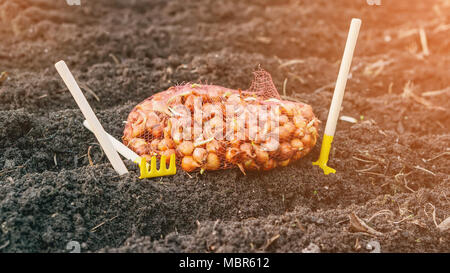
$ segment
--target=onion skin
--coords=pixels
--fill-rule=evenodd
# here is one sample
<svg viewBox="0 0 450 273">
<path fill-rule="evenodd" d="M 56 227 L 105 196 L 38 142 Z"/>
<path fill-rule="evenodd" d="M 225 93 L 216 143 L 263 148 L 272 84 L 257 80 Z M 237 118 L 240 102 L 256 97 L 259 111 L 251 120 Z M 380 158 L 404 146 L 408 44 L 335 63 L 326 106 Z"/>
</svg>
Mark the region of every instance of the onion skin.
<svg viewBox="0 0 450 273">
<path fill-rule="evenodd" d="M 186 156 L 184 157 L 183 158 L 181 164 L 182 169 L 187 172 L 191 172 L 200 167 L 200 164 L 199 164 L 194 160 L 192 156 Z"/>
</svg>

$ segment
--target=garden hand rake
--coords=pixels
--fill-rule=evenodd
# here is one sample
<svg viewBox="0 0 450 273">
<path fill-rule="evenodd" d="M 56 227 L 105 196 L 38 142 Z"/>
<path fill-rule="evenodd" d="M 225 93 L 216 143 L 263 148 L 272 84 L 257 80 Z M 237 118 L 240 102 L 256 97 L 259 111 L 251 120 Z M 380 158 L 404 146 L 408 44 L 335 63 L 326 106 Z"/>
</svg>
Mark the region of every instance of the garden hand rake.
<svg viewBox="0 0 450 273">
<path fill-rule="evenodd" d="M 163 154 L 161 157 L 160 164 L 160 168 L 161 169 L 157 170 L 156 156 L 152 156 L 149 165 L 144 157 L 140 157 L 133 151 L 112 136 L 110 134 L 106 133 L 111 142 L 114 149 L 127 159 L 139 165 L 140 171 L 140 179 L 158 177 L 172 175 L 176 175 L 176 158 L 174 153 L 170 157 L 170 161 L 168 169 L 166 166 L 166 158 Z M 91 127 L 86 119 L 83 124 L 86 128 L 92 131 Z"/>
</svg>

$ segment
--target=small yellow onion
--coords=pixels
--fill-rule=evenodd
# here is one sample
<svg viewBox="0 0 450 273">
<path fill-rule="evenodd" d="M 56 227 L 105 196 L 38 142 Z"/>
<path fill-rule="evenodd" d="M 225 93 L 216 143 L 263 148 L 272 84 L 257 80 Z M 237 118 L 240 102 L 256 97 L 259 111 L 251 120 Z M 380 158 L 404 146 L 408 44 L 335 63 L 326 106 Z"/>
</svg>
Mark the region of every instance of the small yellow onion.
<svg viewBox="0 0 450 273">
<path fill-rule="evenodd" d="M 310 105 L 304 104 L 304 105 L 301 109 L 301 113 L 304 118 L 308 120 L 310 120 L 315 117 L 314 116 L 312 108 Z"/>
<path fill-rule="evenodd" d="M 287 102 L 283 102 L 281 105 L 281 112 L 286 115 L 291 116 L 293 116 L 295 108 L 296 108 L 295 104 Z"/>
<path fill-rule="evenodd" d="M 182 96 L 176 95 L 175 95 L 174 96 L 168 99 L 167 102 L 170 105 L 174 105 L 174 106 L 182 104 Z"/>
<path fill-rule="evenodd" d="M 251 158 L 255 157 L 255 154 L 254 154 L 252 145 L 249 143 L 244 143 L 240 145 L 240 150 L 246 155 Z"/>
<path fill-rule="evenodd" d="M 271 159 L 270 159 L 262 165 L 262 169 L 268 171 L 266 170 L 270 170 L 276 167 L 276 163 L 275 160 Z"/>
<path fill-rule="evenodd" d="M 206 148 L 207 152 L 211 153 L 220 154 L 224 152 L 224 149 L 222 145 L 217 140 L 213 139 L 213 140 L 209 142 L 206 144 Z"/>
<path fill-rule="evenodd" d="M 307 124 L 306 121 L 303 116 L 299 115 L 297 115 L 293 117 L 293 121 L 295 126 L 298 128 L 302 128 L 306 127 Z"/>
<path fill-rule="evenodd" d="M 301 151 L 304 147 L 303 142 L 299 139 L 297 138 L 293 138 L 295 139 L 292 139 L 290 143 L 292 147 L 294 150 L 298 150 Z"/>
<path fill-rule="evenodd" d="M 151 132 L 153 136 L 153 137 L 158 138 L 160 138 L 163 134 L 163 127 L 159 124 L 155 125 L 155 126 L 151 128 Z"/>
<path fill-rule="evenodd" d="M 303 138 L 301 140 L 303 143 L 305 148 L 311 147 L 312 139 L 311 134 L 305 134 Z"/>
<path fill-rule="evenodd" d="M 303 151 L 302 150 L 302 155 L 305 155 L 309 153 L 311 149 L 311 147 L 305 147 Z"/>
<path fill-rule="evenodd" d="M 284 126 L 280 126 L 279 129 L 279 138 L 281 141 L 285 141 L 289 139 L 290 138 L 290 134 L 289 129 Z"/>
<path fill-rule="evenodd" d="M 177 152 L 182 156 L 192 155 L 192 154 L 194 150 L 194 145 L 192 141 L 185 141 L 181 143 L 177 146 Z"/>
<path fill-rule="evenodd" d="M 285 128 L 286 128 L 286 129 L 288 132 L 290 136 L 296 129 L 295 125 L 293 124 L 294 123 L 288 122 L 282 126 Z"/>
<path fill-rule="evenodd" d="M 163 130 L 164 138 L 169 138 L 171 137 L 172 123 L 171 119 L 169 119 L 167 123 L 167 125 Z"/>
<path fill-rule="evenodd" d="M 174 144 L 173 140 L 169 139 L 170 138 L 166 138 L 162 140 L 158 143 L 158 150 L 163 151 L 174 148 L 175 144 Z"/>
<path fill-rule="evenodd" d="M 231 140 L 229 142 L 231 147 L 235 148 L 239 148 L 241 143 L 241 142 L 237 136 L 235 137 Z"/>
<path fill-rule="evenodd" d="M 268 138 L 266 134 L 263 133 L 259 130 L 262 128 L 258 127 L 258 133 L 256 133 L 256 135 L 253 140 L 253 143 L 259 144 L 265 142 L 267 139 Z"/>
<path fill-rule="evenodd" d="M 275 151 L 280 147 L 280 144 L 278 140 L 274 138 L 271 137 L 267 139 L 263 145 L 263 149 L 270 152 Z"/>
<path fill-rule="evenodd" d="M 155 112 L 150 112 L 147 116 L 146 120 L 145 125 L 148 130 L 151 130 L 155 125 L 160 124 L 160 119 Z"/>
<path fill-rule="evenodd" d="M 290 161 L 290 159 L 286 159 L 288 160 L 280 161 L 278 162 L 278 166 L 284 167 L 288 165 Z"/>
<path fill-rule="evenodd" d="M 176 145 L 180 145 L 182 141 L 183 137 L 182 138 L 182 133 L 180 132 L 176 132 L 172 134 L 172 138 L 174 142 Z"/>
<path fill-rule="evenodd" d="M 303 127 L 299 128 L 297 128 L 293 135 L 294 137 L 301 138 L 305 135 L 305 128 Z"/>
<path fill-rule="evenodd" d="M 229 162 L 232 163 L 236 162 L 237 158 L 238 153 L 239 155 L 239 150 L 235 148 L 228 148 L 226 151 L 225 155 L 225 159 Z"/>
<path fill-rule="evenodd" d="M 254 145 L 255 151 L 255 158 L 258 163 L 262 164 L 266 163 L 269 159 L 269 155 L 268 152 L 262 150 L 261 148 Z"/>
<path fill-rule="evenodd" d="M 153 139 L 150 144 L 151 150 L 155 151 L 158 150 L 158 146 L 160 141 L 159 139 Z"/>
<path fill-rule="evenodd" d="M 294 152 L 291 145 L 288 143 L 285 142 L 280 145 L 279 154 L 278 156 L 279 160 L 283 161 L 288 159 L 292 156 Z"/>
<path fill-rule="evenodd" d="M 209 100 L 213 103 L 217 103 L 221 102 L 222 98 L 221 97 L 221 91 L 212 89 L 208 91 Z"/>
<path fill-rule="evenodd" d="M 289 118 L 285 115 L 281 115 L 279 118 L 279 124 L 282 125 L 287 124 L 285 123 L 289 122 Z"/>
<path fill-rule="evenodd" d="M 247 170 L 258 170 L 259 168 L 259 167 L 252 159 L 248 159 L 244 161 L 244 168 Z"/>
<path fill-rule="evenodd" d="M 194 83 L 195 84 L 191 85 L 191 88 L 195 88 L 192 90 L 192 94 L 198 98 L 201 98 L 202 102 L 205 103 L 210 99 L 208 92 L 204 90 L 200 89 L 197 88 L 202 87 L 202 86 L 203 85 Z"/>
<path fill-rule="evenodd" d="M 184 171 L 191 172 L 195 170 L 196 168 L 200 167 L 200 164 L 199 164 L 194 160 L 192 156 L 186 156 L 182 158 L 181 166 Z"/>
<path fill-rule="evenodd" d="M 202 164 L 204 163 L 207 157 L 207 153 L 206 149 L 202 148 L 195 148 L 192 154 L 193 159 L 199 163 Z"/>
<path fill-rule="evenodd" d="M 308 130 L 310 133 L 312 138 L 311 145 L 312 146 L 314 146 L 316 144 L 318 132 L 317 133 L 317 128 L 313 126 L 312 126 L 308 128 Z"/>
<path fill-rule="evenodd" d="M 148 152 L 148 144 L 144 139 L 140 138 L 132 138 L 128 144 L 129 147 L 133 150 L 139 155 L 147 154 Z"/>
<path fill-rule="evenodd" d="M 292 157 L 292 161 L 293 159 L 294 161 L 300 159 L 302 156 L 302 151 L 296 151 Z"/>
<path fill-rule="evenodd" d="M 205 169 L 208 170 L 216 170 L 220 168 L 220 160 L 216 153 L 208 153 L 205 165 L 204 166 Z"/>
<path fill-rule="evenodd" d="M 138 124 L 132 124 L 131 127 L 131 134 L 130 134 L 132 138 L 134 138 L 142 135 L 145 131 L 145 125 L 144 123 L 140 123 Z"/>
</svg>

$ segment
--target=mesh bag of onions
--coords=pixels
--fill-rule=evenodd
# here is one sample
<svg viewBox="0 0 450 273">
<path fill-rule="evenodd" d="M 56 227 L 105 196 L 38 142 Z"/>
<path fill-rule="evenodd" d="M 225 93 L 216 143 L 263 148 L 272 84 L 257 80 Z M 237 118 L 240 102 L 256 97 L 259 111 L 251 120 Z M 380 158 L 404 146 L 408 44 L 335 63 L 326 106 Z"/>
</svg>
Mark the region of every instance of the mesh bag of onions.
<svg viewBox="0 0 450 273">
<path fill-rule="evenodd" d="M 149 161 L 152 156 L 166 155 L 167 162 L 172 154 L 176 154 L 177 164 L 187 172 L 224 169 L 238 167 L 245 175 L 245 171 L 270 170 L 278 166 L 285 166 L 308 154 L 317 141 L 319 121 L 314 115 L 311 106 L 303 103 L 281 100 L 269 73 L 260 69 L 254 72 L 255 77 L 249 89 L 245 91 L 230 89 L 215 85 L 187 84 L 172 87 L 148 98 L 136 106 L 129 115 L 122 139 L 125 144 L 139 155 Z"/>
</svg>

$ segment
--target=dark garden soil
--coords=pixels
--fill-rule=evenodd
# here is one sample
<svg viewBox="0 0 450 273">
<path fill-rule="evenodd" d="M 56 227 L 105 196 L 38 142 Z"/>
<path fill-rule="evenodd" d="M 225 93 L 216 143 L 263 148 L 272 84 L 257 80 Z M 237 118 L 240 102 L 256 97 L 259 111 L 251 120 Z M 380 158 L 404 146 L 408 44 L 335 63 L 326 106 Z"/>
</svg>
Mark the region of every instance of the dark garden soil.
<svg viewBox="0 0 450 273">
<path fill-rule="evenodd" d="M 301 252 L 308 247 L 325 252 L 369 252 L 368 243 L 374 240 L 380 244 L 382 252 L 450 252 L 450 231 L 441 232 L 436 226 L 450 215 L 450 92 L 425 93 L 450 87 L 450 3 L 444 0 L 386 0 L 379 6 L 369 6 L 365 0 L 235 1 L 200 0 L 192 1 L 108 1 L 81 0 L 82 6 L 69 6 L 64 1 L 28 0 L 0 1 L 0 73 L 5 72 L 0 78 L 0 252 L 65 252 L 69 241 L 79 241 L 83 252 L 261 252 Z M 320 145 L 298 163 L 266 173 L 242 174 L 236 169 L 189 176 L 181 170 L 174 176 L 155 179 L 139 180 L 134 163 L 126 163 L 131 172 L 121 178 L 114 172 L 92 134 L 82 126 L 83 116 L 54 68 L 54 62 L 64 59 L 80 83 L 106 130 L 117 138 L 121 137 L 126 118 L 133 106 L 154 93 L 181 82 L 207 82 L 231 88 L 247 89 L 252 79 L 252 72 L 259 64 L 271 74 L 281 94 L 312 105 L 323 131 L 351 17 L 360 17 L 363 22 L 341 113 L 358 119 L 356 124 L 341 121 L 338 126 L 329 164 L 338 170 L 335 175 L 326 176 L 310 163 L 318 157 Z M 349 216 L 353 213 L 377 232 L 359 230 Z M 418 30 L 422 26 L 427 37 L 430 54 L 424 57 Z"/>
</svg>

